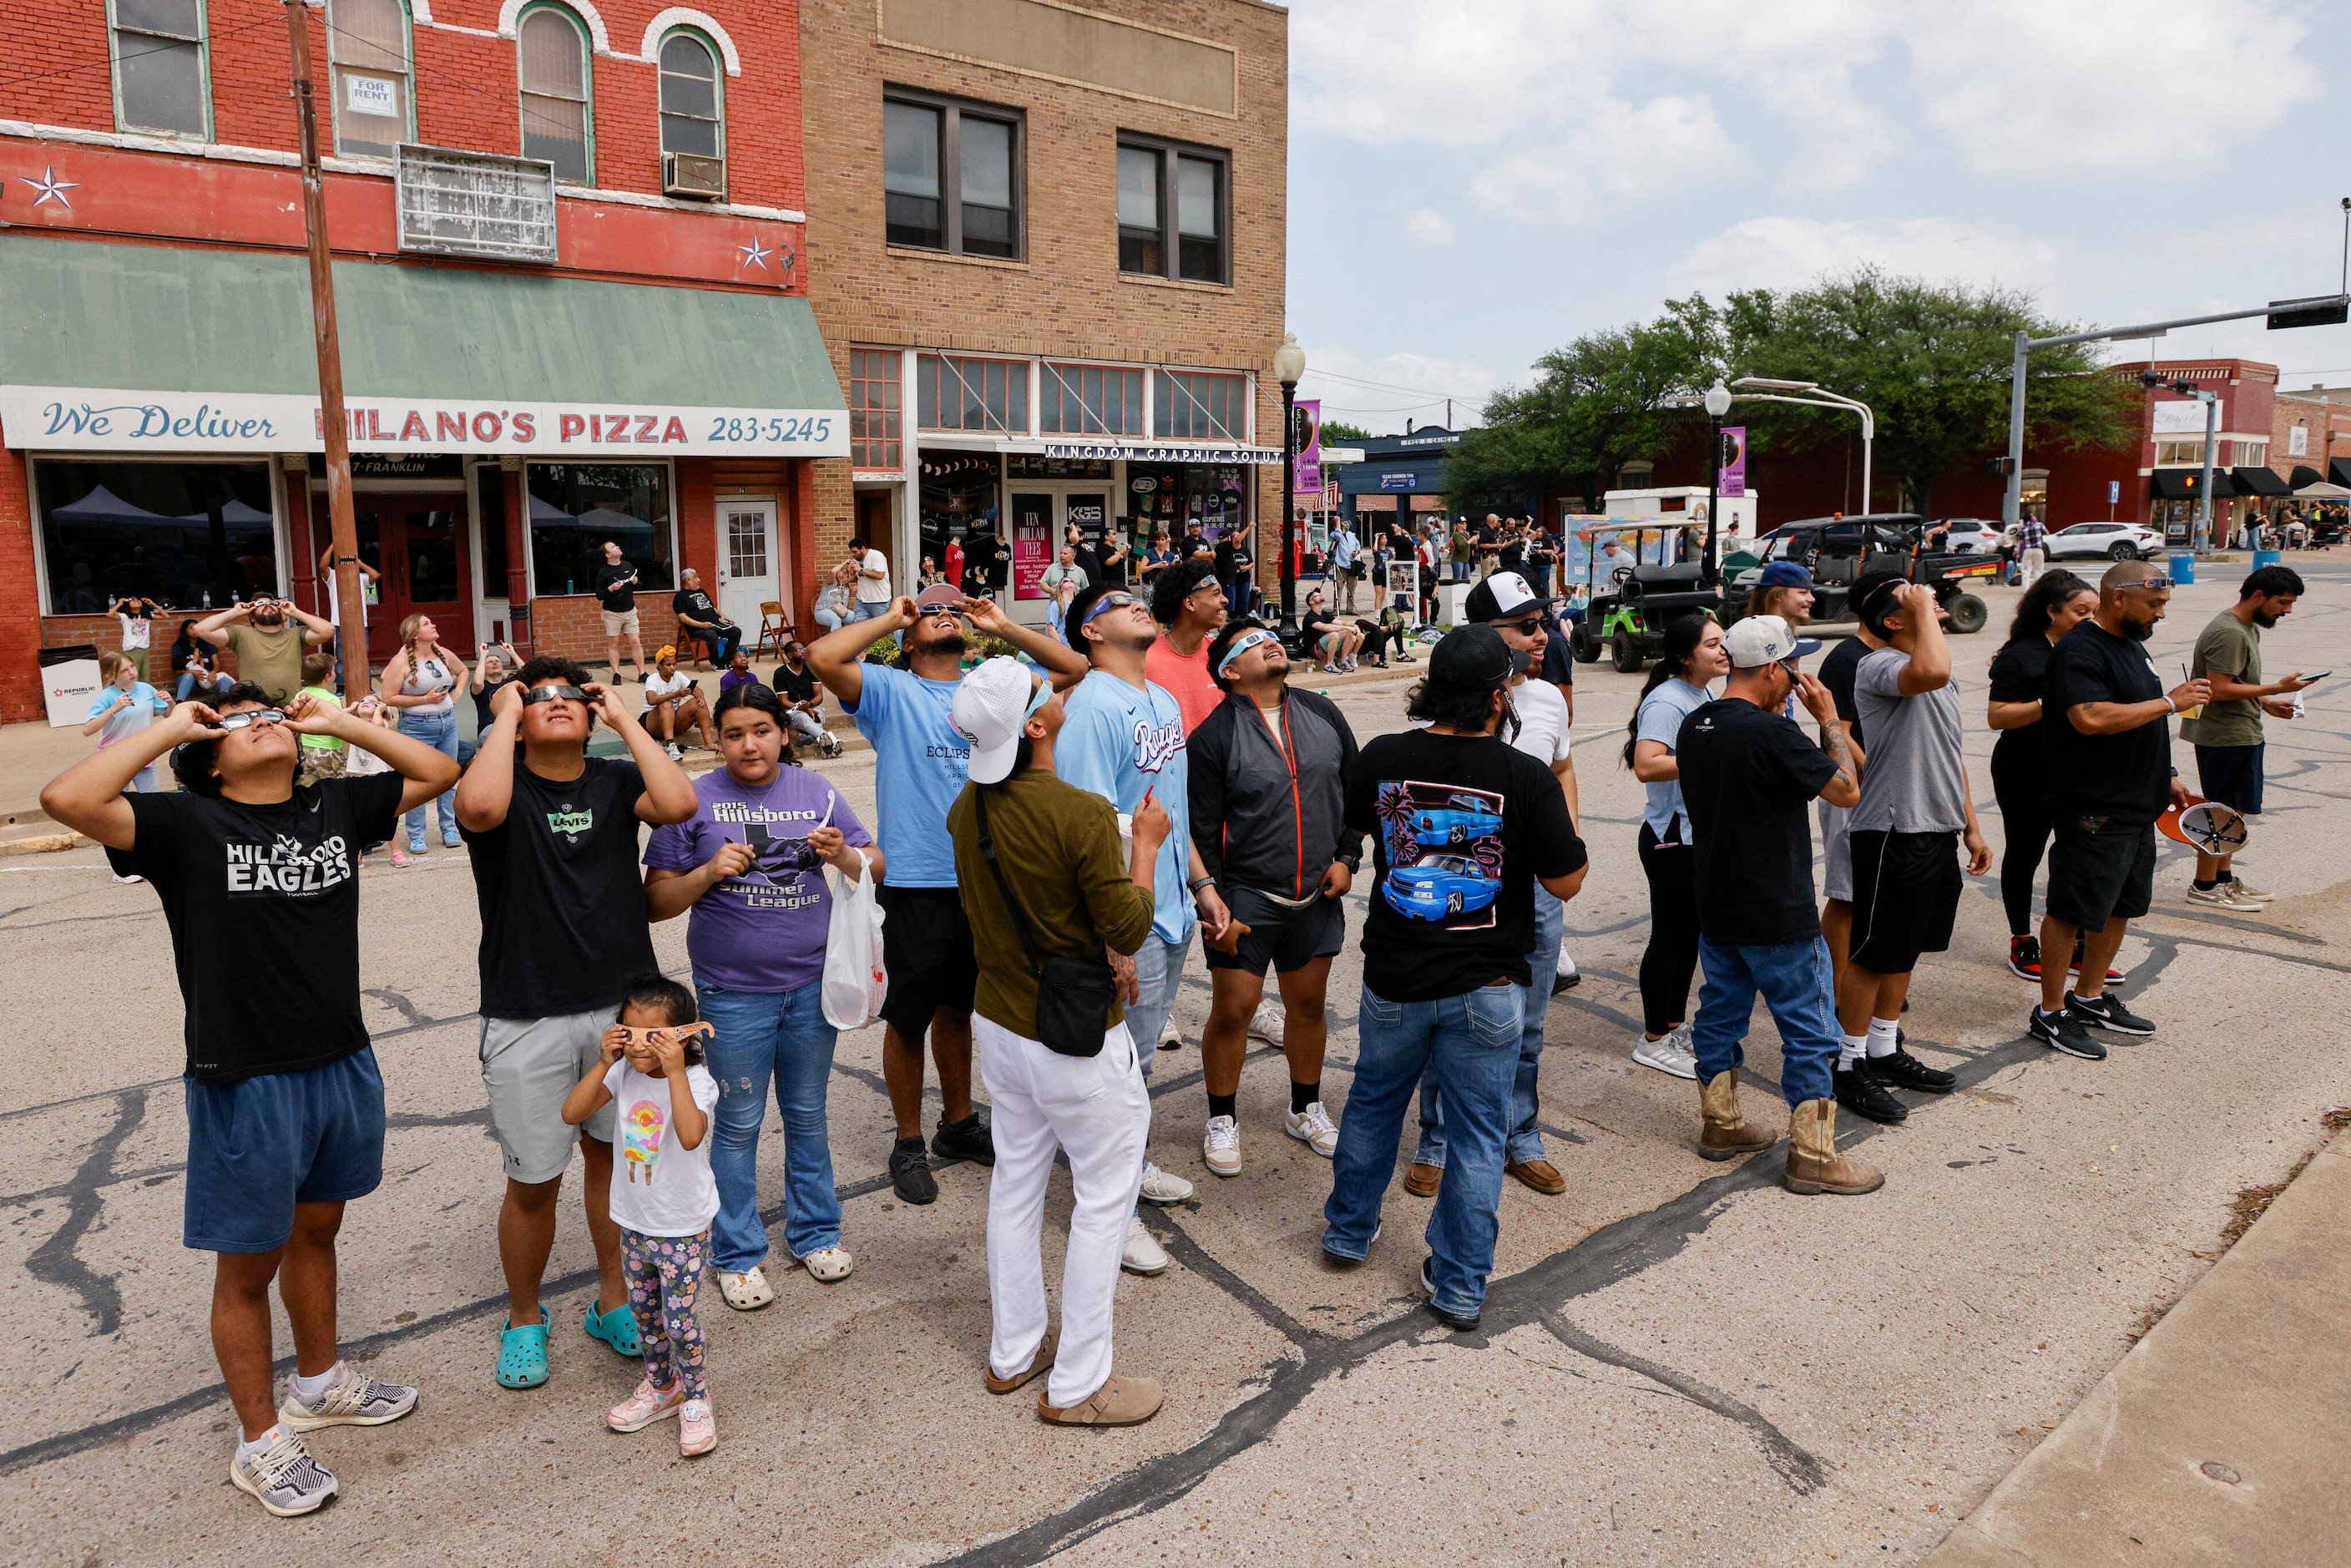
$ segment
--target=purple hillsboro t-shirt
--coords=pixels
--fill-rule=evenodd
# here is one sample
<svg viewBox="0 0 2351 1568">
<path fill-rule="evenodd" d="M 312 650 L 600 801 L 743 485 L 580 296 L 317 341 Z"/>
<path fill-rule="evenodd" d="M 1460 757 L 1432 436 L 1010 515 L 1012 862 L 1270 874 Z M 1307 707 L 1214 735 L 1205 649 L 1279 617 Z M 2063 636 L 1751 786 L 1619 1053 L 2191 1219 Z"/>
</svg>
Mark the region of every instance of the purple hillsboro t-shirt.
<svg viewBox="0 0 2351 1568">
<path fill-rule="evenodd" d="M 820 979 L 829 932 L 830 895 L 821 860 L 807 844 L 809 831 L 824 824 L 841 829 L 848 844 L 863 846 L 873 841 L 851 808 L 820 775 L 787 764 L 771 784 L 757 789 L 742 785 L 723 767 L 696 779 L 698 809 L 691 820 L 655 828 L 643 856 L 648 868 L 684 872 L 699 869 L 727 841 L 749 841 L 759 846 L 758 860 L 746 875 L 719 882 L 705 892 L 689 911 L 688 950 L 696 980 L 721 989 L 778 994 Z"/>
</svg>

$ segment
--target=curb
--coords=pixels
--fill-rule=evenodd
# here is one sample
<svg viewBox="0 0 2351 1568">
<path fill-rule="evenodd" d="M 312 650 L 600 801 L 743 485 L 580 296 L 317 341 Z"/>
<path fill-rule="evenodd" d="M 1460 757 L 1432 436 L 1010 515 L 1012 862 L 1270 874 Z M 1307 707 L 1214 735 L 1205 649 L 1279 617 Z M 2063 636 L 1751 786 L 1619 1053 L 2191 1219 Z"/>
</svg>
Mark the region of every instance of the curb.
<svg viewBox="0 0 2351 1568">
<path fill-rule="evenodd" d="M 76 832 L 61 831 L 7 841 L 0 841 L 0 858 L 63 852 L 94 845 L 95 841 Z"/>
</svg>

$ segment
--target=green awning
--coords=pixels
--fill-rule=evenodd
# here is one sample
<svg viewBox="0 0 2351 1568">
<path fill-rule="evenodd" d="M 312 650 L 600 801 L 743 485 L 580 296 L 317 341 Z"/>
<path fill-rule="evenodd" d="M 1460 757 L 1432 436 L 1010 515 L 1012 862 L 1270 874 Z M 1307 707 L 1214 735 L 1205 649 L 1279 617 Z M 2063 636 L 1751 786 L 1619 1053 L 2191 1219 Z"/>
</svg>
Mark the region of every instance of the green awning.
<svg viewBox="0 0 2351 1568">
<path fill-rule="evenodd" d="M 502 451 L 552 456 L 615 455 L 631 449 L 752 455 L 846 455 L 846 404 L 807 299 L 784 294 L 626 284 L 410 260 L 395 263 L 337 261 L 334 273 L 347 402 L 355 413 L 353 445 L 362 450 Z M 11 448 L 302 451 L 320 449 L 307 258 L 299 255 L 116 245 L 16 234 L 0 236 L 0 422 Z"/>
</svg>

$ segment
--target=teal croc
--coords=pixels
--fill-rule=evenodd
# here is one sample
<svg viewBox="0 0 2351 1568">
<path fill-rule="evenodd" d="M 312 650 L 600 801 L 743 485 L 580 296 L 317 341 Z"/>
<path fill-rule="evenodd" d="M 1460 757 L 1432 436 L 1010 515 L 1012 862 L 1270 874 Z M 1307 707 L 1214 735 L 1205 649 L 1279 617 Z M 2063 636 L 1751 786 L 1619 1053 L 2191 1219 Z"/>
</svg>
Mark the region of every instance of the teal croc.
<svg viewBox="0 0 2351 1568">
<path fill-rule="evenodd" d="M 625 1304 L 600 1314 L 601 1301 L 592 1300 L 586 1310 L 585 1327 L 589 1335 L 608 1344 L 617 1354 L 627 1358 L 641 1358 L 642 1351 L 635 1319 L 631 1309 Z"/>
<path fill-rule="evenodd" d="M 548 1327 L 544 1320 L 538 1323 L 517 1328 L 508 1320 L 503 1326 L 495 1377 L 500 1385 L 516 1390 L 538 1386 L 548 1380 L 550 1372 L 547 1356 Z"/>
</svg>

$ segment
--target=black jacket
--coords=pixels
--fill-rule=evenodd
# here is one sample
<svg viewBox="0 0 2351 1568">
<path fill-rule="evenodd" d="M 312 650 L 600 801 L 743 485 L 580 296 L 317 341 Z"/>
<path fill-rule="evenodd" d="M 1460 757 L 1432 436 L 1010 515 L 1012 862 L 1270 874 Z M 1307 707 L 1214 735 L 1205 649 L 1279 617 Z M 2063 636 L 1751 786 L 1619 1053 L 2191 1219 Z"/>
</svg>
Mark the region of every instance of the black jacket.
<svg viewBox="0 0 2351 1568">
<path fill-rule="evenodd" d="M 1187 737 L 1189 810 L 1193 843 L 1220 890 L 1238 884 L 1296 900 L 1312 894 L 1333 860 L 1359 861 L 1363 838 L 1343 824 L 1343 790 L 1357 755 L 1356 740 L 1339 709 L 1325 697 L 1292 687 L 1287 694 L 1283 716 L 1287 741 L 1279 740 L 1248 695 L 1233 694 Z"/>
</svg>

